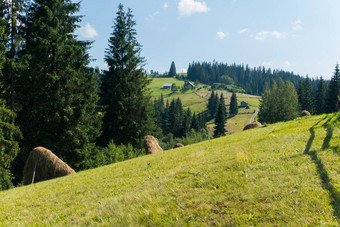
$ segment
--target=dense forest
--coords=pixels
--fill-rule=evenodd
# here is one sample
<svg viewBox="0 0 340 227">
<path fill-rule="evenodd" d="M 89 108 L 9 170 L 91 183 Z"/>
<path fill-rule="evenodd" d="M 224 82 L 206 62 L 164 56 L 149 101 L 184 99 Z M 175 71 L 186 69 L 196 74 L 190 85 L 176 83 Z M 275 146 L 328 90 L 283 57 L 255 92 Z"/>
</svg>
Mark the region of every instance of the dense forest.
<svg viewBox="0 0 340 227">
<path fill-rule="evenodd" d="M 300 80 L 304 78 L 291 72 L 288 72 L 280 70 L 276 70 L 266 69 L 264 67 L 250 68 L 247 64 L 246 66 L 242 65 L 222 63 L 215 62 L 211 63 L 207 62 L 194 62 L 189 65 L 187 75 L 187 79 L 194 81 L 198 81 L 202 83 L 211 85 L 215 83 L 221 83 L 227 85 L 236 85 L 243 88 L 247 94 L 260 95 L 264 92 L 266 84 L 271 86 L 274 81 L 278 82 L 280 78 L 284 81 L 290 81 L 297 87 Z M 312 92 L 315 94 L 317 86 L 318 80 L 311 79 Z"/>
</svg>

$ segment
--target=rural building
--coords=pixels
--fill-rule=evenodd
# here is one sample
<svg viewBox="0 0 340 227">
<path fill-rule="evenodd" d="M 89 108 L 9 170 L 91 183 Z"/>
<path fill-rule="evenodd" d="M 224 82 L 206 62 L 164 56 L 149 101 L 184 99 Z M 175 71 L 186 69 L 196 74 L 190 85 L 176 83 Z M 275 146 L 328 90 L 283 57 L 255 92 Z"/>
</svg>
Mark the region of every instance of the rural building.
<svg viewBox="0 0 340 227">
<path fill-rule="evenodd" d="M 195 85 L 188 81 L 185 81 L 185 85 L 183 86 L 189 86 L 192 88 L 190 89 L 195 89 Z"/>
<path fill-rule="evenodd" d="M 241 101 L 240 107 L 246 107 L 250 105 L 246 102 L 244 101 L 243 101 Z"/>
<path fill-rule="evenodd" d="M 228 90 L 230 90 L 234 87 L 231 85 L 226 85 L 225 89 Z"/>
<path fill-rule="evenodd" d="M 171 89 L 172 88 L 172 84 L 170 83 L 166 84 L 163 84 L 163 89 Z"/>
</svg>

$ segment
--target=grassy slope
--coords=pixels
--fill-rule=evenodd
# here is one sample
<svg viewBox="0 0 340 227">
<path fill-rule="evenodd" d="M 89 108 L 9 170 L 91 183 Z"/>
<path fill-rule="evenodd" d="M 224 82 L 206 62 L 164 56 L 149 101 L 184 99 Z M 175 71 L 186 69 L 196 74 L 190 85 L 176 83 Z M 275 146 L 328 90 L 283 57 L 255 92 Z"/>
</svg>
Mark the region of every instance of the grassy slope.
<svg viewBox="0 0 340 227">
<path fill-rule="evenodd" d="M 254 129 L 186 147 L 119 163 L 57 179 L 7 191 L 0 192 L 0 222 L 4 225 L 39 225 L 46 224 L 57 225 L 87 224 L 134 225 L 158 225 L 165 224 L 181 226 L 188 223 L 199 225 L 265 225 L 339 225 L 340 211 L 340 119 L 334 115 L 323 115 L 307 118 L 300 118 L 290 122 L 271 125 L 258 129 Z M 328 125 L 335 122 L 335 128 Z"/>
</svg>

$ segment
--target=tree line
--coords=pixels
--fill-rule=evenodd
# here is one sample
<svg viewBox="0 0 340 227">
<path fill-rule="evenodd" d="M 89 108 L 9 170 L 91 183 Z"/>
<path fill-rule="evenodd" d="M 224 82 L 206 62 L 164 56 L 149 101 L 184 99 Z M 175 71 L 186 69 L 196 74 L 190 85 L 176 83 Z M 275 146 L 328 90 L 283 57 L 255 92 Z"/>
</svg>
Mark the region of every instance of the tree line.
<svg viewBox="0 0 340 227">
<path fill-rule="evenodd" d="M 297 88 L 299 81 L 302 77 L 293 73 L 280 70 L 276 70 L 266 69 L 263 67 L 257 67 L 251 68 L 247 65 L 228 64 L 224 63 L 212 62 L 214 63 L 206 62 L 194 62 L 189 65 L 187 73 L 187 78 L 192 81 L 198 81 L 202 83 L 212 85 L 215 83 L 221 83 L 227 85 L 236 85 L 243 88 L 247 94 L 260 95 L 264 92 L 266 82 L 270 87 L 274 81 L 278 82 L 280 78 L 284 81 L 291 81 Z M 314 95 L 316 90 L 318 80 L 311 79 L 311 84 Z"/>
<path fill-rule="evenodd" d="M 339 65 L 336 63 L 334 74 L 328 84 L 321 78 L 318 81 L 316 95 L 313 97 L 311 82 L 309 78 L 301 79 L 299 80 L 298 89 L 296 90 L 295 86 L 289 81 L 284 82 L 281 78 L 278 83 L 274 81 L 271 87 L 267 84 L 265 91 L 262 96 L 259 115 L 259 119 L 261 122 L 272 123 L 283 121 L 291 120 L 298 116 L 301 111 L 305 110 L 312 114 L 332 113 L 337 111 L 336 107 L 340 96 L 340 74 Z"/>
</svg>

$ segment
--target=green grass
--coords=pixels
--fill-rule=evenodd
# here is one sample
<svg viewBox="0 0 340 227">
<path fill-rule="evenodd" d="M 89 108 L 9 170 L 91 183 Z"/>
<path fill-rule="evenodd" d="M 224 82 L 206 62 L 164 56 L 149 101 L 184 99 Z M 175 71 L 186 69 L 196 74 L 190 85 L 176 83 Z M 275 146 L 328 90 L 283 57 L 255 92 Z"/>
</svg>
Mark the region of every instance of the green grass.
<svg viewBox="0 0 340 227">
<path fill-rule="evenodd" d="M 184 81 L 181 81 L 174 78 L 153 78 L 151 84 L 148 86 L 151 90 L 151 96 L 160 96 L 163 92 L 163 95 L 168 95 L 171 93 L 171 89 L 161 89 L 163 88 L 163 84 L 170 83 L 172 84 L 175 83 L 177 87 L 181 87 L 184 85 Z"/>
<path fill-rule="evenodd" d="M 299 118 L 293 121 L 245 131 L 217 139 L 181 148 L 139 158 L 87 171 L 77 173 L 66 177 L 0 192 L 0 225 L 56 225 L 63 226 L 67 225 L 156 226 L 216 225 L 221 226 L 339 226 L 340 210 L 340 119 L 334 115 L 323 115 L 311 117 Z"/>
</svg>

